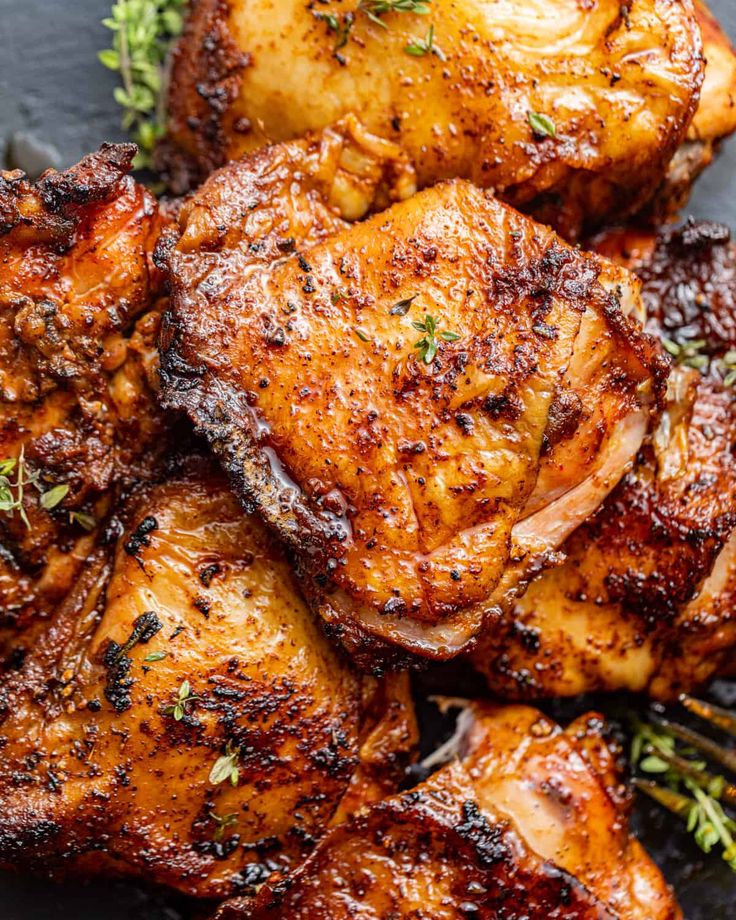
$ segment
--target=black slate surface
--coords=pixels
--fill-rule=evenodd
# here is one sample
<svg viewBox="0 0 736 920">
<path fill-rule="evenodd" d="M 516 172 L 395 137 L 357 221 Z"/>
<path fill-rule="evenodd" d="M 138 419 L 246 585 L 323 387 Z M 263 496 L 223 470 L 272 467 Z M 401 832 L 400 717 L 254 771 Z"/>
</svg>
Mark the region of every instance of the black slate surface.
<svg viewBox="0 0 736 920">
<path fill-rule="evenodd" d="M 110 7 L 105 0 L 0 0 L 0 156 L 8 166 L 21 147 L 27 162 L 29 145 L 34 151 L 40 165 L 68 166 L 106 140 L 122 139 L 118 112 L 111 98 L 116 77 L 96 62 L 96 51 L 108 45 L 108 33 L 99 23 Z M 193 913 L 185 899 L 120 882 L 54 884 L 43 880 L 0 874 L 0 920 L 188 920 Z M 736 877 L 723 866 L 716 855 L 705 859 L 689 838 L 676 830 L 676 822 L 654 806 L 640 805 L 635 814 L 635 826 L 677 890 L 688 920 L 734 920 L 736 916 Z M 720 159 L 699 182 L 685 213 L 730 224 L 736 230 L 736 139 L 726 146 Z M 736 0 L 711 0 L 710 5 L 736 40 Z M 437 735 L 448 727 L 437 725 L 436 713 L 425 706 L 422 713 Z M 720 694 L 736 702 L 735 685 L 720 684 Z M 583 709 L 587 701 L 565 705 L 566 715 Z M 611 700 L 594 700 L 593 705 L 611 707 Z"/>
</svg>

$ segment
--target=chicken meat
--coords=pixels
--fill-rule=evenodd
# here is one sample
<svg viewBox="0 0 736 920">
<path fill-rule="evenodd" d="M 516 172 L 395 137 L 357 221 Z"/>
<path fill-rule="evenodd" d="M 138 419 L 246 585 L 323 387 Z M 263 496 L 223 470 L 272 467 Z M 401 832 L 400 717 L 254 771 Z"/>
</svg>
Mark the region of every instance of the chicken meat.
<svg viewBox="0 0 736 920">
<path fill-rule="evenodd" d="M 667 362 L 656 345 L 625 312 L 641 312 L 634 276 L 595 255 L 585 254 L 465 181 L 445 182 L 352 226 L 336 212 L 352 217 L 369 208 L 372 193 L 402 198 L 409 180 L 397 154 L 350 119 L 321 134 L 268 149 L 216 173 L 182 209 L 178 226 L 160 247 L 170 278 L 171 298 L 162 333 L 162 398 L 166 406 L 186 411 L 220 457 L 247 509 L 257 511 L 295 552 L 306 592 L 331 629 L 363 667 L 403 661 L 406 652 L 443 660 L 465 649 L 539 566 L 549 564 L 563 539 L 597 507 L 633 460 L 664 389 Z"/>
<path fill-rule="evenodd" d="M 736 379 L 736 248 L 725 226 L 691 223 L 658 235 L 628 230 L 609 234 L 597 244 L 605 254 L 635 268 L 642 280 L 649 329 L 663 338 L 677 365 L 670 380 L 667 408 L 651 441 L 640 452 L 636 464 L 596 514 L 566 541 L 564 564 L 543 574 L 509 612 L 505 627 L 482 638 L 472 660 L 495 691 L 511 697 L 561 696 L 596 690 L 628 689 L 667 699 L 694 688 L 733 667 L 736 638 Z"/>
<path fill-rule="evenodd" d="M 373 0 L 327 2 L 236 0 L 197 0 L 174 56 L 168 104 L 170 130 L 159 158 L 177 191 L 192 187 L 214 168 L 269 143 L 295 139 L 355 113 L 370 131 L 403 147 L 417 171 L 420 187 L 448 178 L 468 178 L 572 237 L 581 228 L 640 208 L 653 196 L 665 178 L 671 159 L 685 139 L 698 102 L 704 69 L 701 34 L 691 0 L 601 0 L 594 4 L 570 0 L 435 0 L 431 4 L 407 3 L 398 8 Z"/>
<path fill-rule="evenodd" d="M 349 822 L 332 830 L 293 874 L 269 882 L 254 899 L 236 899 L 220 908 L 216 920 L 377 920 L 381 918 L 443 920 L 545 917 L 608 920 L 674 920 L 682 914 L 657 868 L 627 828 L 628 801 L 616 766 L 618 750 L 605 736 L 603 719 L 591 712 L 563 730 L 535 709 L 521 706 L 497 707 L 477 703 L 463 713 L 457 745 L 461 756 L 412 790 L 364 809 Z"/>
<path fill-rule="evenodd" d="M 220 897 L 249 890 L 304 855 L 332 821 L 344 820 L 359 806 L 392 793 L 414 746 L 416 731 L 406 675 L 393 675 L 382 681 L 358 675 L 325 638 L 299 594 L 286 560 L 255 519 L 245 516 L 219 475 L 205 461 L 189 458 L 184 469 L 168 471 L 162 484 L 141 487 L 122 512 L 111 520 L 71 594 L 63 602 L 20 670 L 7 673 L 0 682 L 0 863 L 5 867 L 68 873 L 137 875 L 197 896 Z"/>
<path fill-rule="evenodd" d="M 156 201 L 127 175 L 135 150 L 133 145 L 105 146 L 64 173 L 49 171 L 34 185 L 20 172 L 0 173 L 0 528 L 0 643 L 50 612 L 71 587 L 93 545 L 95 521 L 105 515 L 119 490 L 148 475 L 156 462 L 166 425 L 155 401 L 161 277 L 152 264 L 152 253 L 162 222 Z"/>
</svg>

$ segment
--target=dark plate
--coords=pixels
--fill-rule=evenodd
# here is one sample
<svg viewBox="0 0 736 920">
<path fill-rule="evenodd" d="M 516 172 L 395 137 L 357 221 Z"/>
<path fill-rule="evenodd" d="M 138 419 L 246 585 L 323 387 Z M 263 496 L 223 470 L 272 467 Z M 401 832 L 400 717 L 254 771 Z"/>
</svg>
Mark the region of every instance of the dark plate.
<svg viewBox="0 0 736 920">
<path fill-rule="evenodd" d="M 20 146 L 24 162 L 33 154 L 41 165 L 67 166 L 104 141 L 122 139 L 116 107 L 111 98 L 116 77 L 96 62 L 96 51 L 108 45 L 108 33 L 98 22 L 109 12 L 108 0 L 0 0 L 0 153 Z M 58 885 L 36 879 L 0 875 L 0 916 L 5 920 L 110 920 L 183 920 L 193 913 L 185 900 L 120 882 Z M 732 920 L 736 914 L 736 878 L 715 855 L 705 859 L 688 836 L 678 831 L 678 822 L 653 805 L 638 804 L 634 821 L 643 840 L 676 888 L 688 920 Z M 736 228 L 736 141 L 727 146 L 717 164 L 700 180 L 687 211 L 698 217 L 722 221 Z M 710 5 L 736 39 L 736 5 L 733 0 L 711 0 Z M 601 699 L 569 702 L 557 714 L 568 717 L 592 705 L 610 711 L 622 700 Z M 440 738 L 448 726 L 439 723 L 433 707 L 421 706 L 429 737 Z M 736 702 L 736 686 L 722 683 L 717 691 Z"/>
</svg>

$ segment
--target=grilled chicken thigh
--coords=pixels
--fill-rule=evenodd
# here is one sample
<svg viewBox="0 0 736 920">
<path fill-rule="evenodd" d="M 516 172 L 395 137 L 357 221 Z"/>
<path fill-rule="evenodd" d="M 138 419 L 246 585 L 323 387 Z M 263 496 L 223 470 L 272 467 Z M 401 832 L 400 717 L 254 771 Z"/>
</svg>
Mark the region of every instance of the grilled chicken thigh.
<svg viewBox="0 0 736 920">
<path fill-rule="evenodd" d="M 639 310 L 638 288 L 626 271 L 567 246 L 548 229 L 535 224 L 466 182 L 445 183 L 397 204 L 366 222 L 349 226 L 335 211 L 352 216 L 369 207 L 372 186 L 401 198 L 406 176 L 394 156 L 351 121 L 314 137 L 270 148 L 220 171 L 187 203 L 165 248 L 173 297 L 162 338 L 162 395 L 167 406 L 186 410 L 227 467 L 246 508 L 256 510 L 295 551 L 309 595 L 331 628 L 364 666 L 386 662 L 400 649 L 443 660 L 469 644 L 536 567 L 548 563 L 562 540 L 599 505 L 635 456 L 662 388 L 666 360 L 623 310 Z"/>
<path fill-rule="evenodd" d="M 508 696 L 570 695 L 591 690 L 627 688 L 667 699 L 694 688 L 733 665 L 736 631 L 736 380 L 736 249 L 725 227 L 692 223 L 659 235 L 622 231 L 598 241 L 603 252 L 635 268 L 642 279 L 649 329 L 665 339 L 678 364 L 670 380 L 668 407 L 651 443 L 641 450 L 636 464 L 597 513 L 565 543 L 566 562 L 535 581 L 509 614 L 505 628 L 484 636 L 472 658 L 493 689 Z"/>
<path fill-rule="evenodd" d="M 350 113 L 358 114 L 370 131 L 401 145 L 416 168 L 420 187 L 447 178 L 466 177 L 573 236 L 584 222 L 590 225 L 643 206 L 662 183 L 673 155 L 685 138 L 696 107 L 703 78 L 702 39 L 691 0 L 601 0 L 594 4 L 570 0 L 442 0 L 416 5 L 428 14 L 419 16 L 411 2 L 395 13 L 373 0 L 313 3 L 303 1 L 197 0 L 174 56 L 169 96 L 169 136 L 161 157 L 177 190 L 194 185 L 215 167 L 272 142 L 288 140 L 319 130 Z"/>
<path fill-rule="evenodd" d="M 344 819 L 361 804 L 392 793 L 416 738 L 406 674 L 380 681 L 356 675 L 324 637 L 295 588 L 287 562 L 256 521 L 246 516 L 221 480 L 204 464 L 182 472 L 169 475 L 165 484 L 143 488 L 123 514 L 124 526 L 114 518 L 70 596 L 65 600 L 20 671 L 7 673 L 0 684 L 2 758 L 0 762 L 0 860 L 5 867 L 136 874 L 198 896 L 221 896 L 247 890 L 305 853 L 332 820 Z"/>
<path fill-rule="evenodd" d="M 155 402 L 160 278 L 150 259 L 162 222 L 155 200 L 127 175 L 135 149 L 132 145 L 106 146 L 65 173 L 48 172 L 34 185 L 18 172 L 0 175 L 0 465 L 5 478 L 0 493 L 0 628 L 19 629 L 50 609 L 70 588 L 95 540 L 87 532 L 106 511 L 118 489 L 148 475 L 156 459 L 165 424 Z"/>
<path fill-rule="evenodd" d="M 255 900 L 237 899 L 221 907 L 216 920 L 331 920 L 395 918 L 445 920 L 475 917 L 491 920 L 534 917 L 663 920 L 682 916 L 660 873 L 628 831 L 626 815 L 628 806 L 616 767 L 617 750 L 602 734 L 602 719 L 592 714 L 582 717 L 564 731 L 535 709 L 518 706 L 502 708 L 476 704 L 461 716 L 460 757 L 413 790 L 374 805 L 330 833 L 295 873 L 265 886 Z"/>
</svg>

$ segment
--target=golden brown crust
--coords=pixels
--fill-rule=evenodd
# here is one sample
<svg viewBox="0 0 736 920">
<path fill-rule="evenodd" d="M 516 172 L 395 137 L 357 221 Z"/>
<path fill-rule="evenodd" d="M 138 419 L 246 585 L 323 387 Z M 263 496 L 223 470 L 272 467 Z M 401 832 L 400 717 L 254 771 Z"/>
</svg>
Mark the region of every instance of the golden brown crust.
<svg viewBox="0 0 736 920">
<path fill-rule="evenodd" d="M 203 178 L 213 168 L 269 143 L 288 140 L 325 127 L 348 114 L 358 114 L 371 132 L 399 143 L 417 169 L 420 187 L 457 176 L 489 188 L 572 238 L 585 222 L 593 225 L 643 206 L 658 188 L 694 114 L 703 77 L 701 38 L 691 0 L 604 0 L 592 7 L 570 2 L 526 11 L 517 4 L 435 3 L 425 18 L 405 13 L 383 16 L 387 28 L 378 27 L 355 4 L 316 6 L 298 1 L 198 0 L 175 54 L 169 98 L 169 134 L 161 157 L 178 189 Z M 410 56 L 404 48 L 432 23 L 441 55 Z M 323 16 L 352 17 L 348 44 L 335 51 L 336 36 Z M 533 133 L 528 113 L 547 114 L 557 127 L 555 139 Z"/>
<path fill-rule="evenodd" d="M 155 200 L 127 175 L 135 149 L 132 145 L 106 145 L 64 173 L 49 171 L 33 184 L 18 171 L 0 176 L 0 365 L 0 459 L 25 457 L 26 475 L 38 474 L 41 486 L 66 485 L 70 491 L 51 515 L 39 506 L 37 490 L 26 487 L 23 504 L 31 526 L 26 527 L 18 513 L 0 512 L 0 605 L 3 626 L 24 626 L 52 606 L 67 592 L 91 544 L 83 528 L 68 517 L 72 511 L 104 518 L 118 490 L 149 474 L 155 466 L 166 425 L 155 403 L 161 278 L 150 258 L 162 223 Z"/>
<path fill-rule="evenodd" d="M 307 852 L 340 807 L 342 814 L 393 791 L 417 738 L 406 676 L 382 685 L 355 675 L 325 640 L 300 597 L 281 552 L 254 519 L 246 517 L 217 474 L 202 461 L 190 463 L 189 472 L 168 474 L 166 483 L 141 490 L 87 564 L 79 584 L 58 611 L 20 671 L 6 676 L 0 685 L 2 707 L 0 785 L 0 859 L 5 866 L 72 872 L 121 872 L 164 883 L 194 895 L 212 897 L 245 891 Z M 212 777 L 213 766 L 227 754 L 238 778 Z M 180 713 L 175 711 L 185 681 L 189 687 Z"/>
<path fill-rule="evenodd" d="M 719 362 L 736 346 L 736 250 L 726 227 L 688 222 L 681 228 L 657 235 L 620 230 L 597 242 L 602 251 L 635 269 L 642 280 L 649 330 L 674 342 L 701 341 L 702 372 L 681 367 L 671 391 L 665 422 L 603 507 L 565 543 L 566 563 L 542 576 L 518 603 L 504 633 L 481 642 L 473 660 L 496 690 L 512 696 L 569 695 L 592 690 L 629 688 L 669 699 L 699 686 L 728 665 L 736 640 L 732 601 L 736 595 L 736 468 L 732 457 L 736 440 L 736 404 L 733 387 L 723 385 L 727 372 Z"/>
<path fill-rule="evenodd" d="M 523 707 L 499 708 L 475 704 L 464 714 L 458 740 L 460 757 L 411 791 L 376 804 L 330 833 L 295 872 L 267 884 L 253 901 L 244 898 L 223 905 L 216 920 L 340 920 L 358 915 L 366 920 L 420 920 L 458 920 L 469 915 L 493 920 L 500 917 L 602 918 L 624 920 L 673 920 L 681 914 L 659 871 L 630 835 L 622 808 L 606 791 L 606 774 L 597 774 L 598 763 L 608 769 L 607 755 L 602 752 L 593 765 L 588 750 L 594 742 L 608 752 L 601 717 L 589 713 L 564 732 L 536 710 Z"/>
<path fill-rule="evenodd" d="M 392 645 L 428 657 L 447 658 L 466 646 L 499 603 L 493 592 L 512 593 L 535 561 L 549 553 L 613 486 L 642 439 L 652 394 L 660 396 L 667 367 L 657 348 L 620 309 L 623 299 L 635 306 L 638 294 L 626 273 L 581 252 L 465 182 L 445 183 L 349 228 L 327 203 L 346 182 L 332 179 L 330 145 L 347 130 L 338 126 L 322 135 L 270 148 L 216 173 L 182 211 L 177 239 L 167 248 L 172 299 L 162 343 L 164 403 L 188 413 L 227 468 L 246 508 L 256 510 L 296 552 L 308 594 L 343 643 L 365 666 Z M 545 441 L 554 394 L 563 391 L 585 403 L 573 430 Z M 431 313 L 437 325 L 437 355 L 428 362 L 417 354 L 417 323 Z M 378 189 L 383 175 L 365 151 L 347 157 L 343 150 L 336 163 L 359 163 Z M 581 340 L 589 350 L 574 381 L 565 377 Z"/>
</svg>

